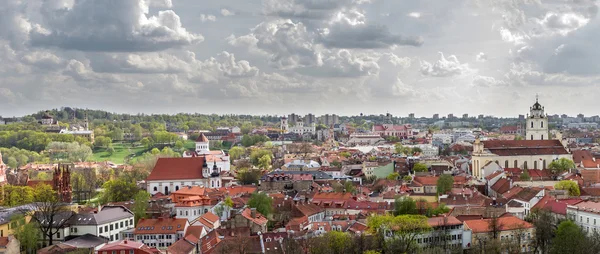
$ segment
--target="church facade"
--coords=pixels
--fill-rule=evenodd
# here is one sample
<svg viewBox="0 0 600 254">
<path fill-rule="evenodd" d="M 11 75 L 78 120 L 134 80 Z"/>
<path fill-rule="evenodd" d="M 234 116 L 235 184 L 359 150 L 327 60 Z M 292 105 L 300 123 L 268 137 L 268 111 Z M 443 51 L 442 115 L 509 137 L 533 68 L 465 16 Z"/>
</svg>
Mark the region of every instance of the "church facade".
<svg viewBox="0 0 600 254">
<path fill-rule="evenodd" d="M 208 188 L 218 188 L 222 187 L 221 171 L 215 163 L 210 166 L 202 155 L 197 157 L 179 158 L 159 158 L 156 164 L 150 174 L 146 179 L 147 192 L 153 195 L 159 192 L 166 195 L 179 190 L 187 186 L 200 186 Z"/>
<path fill-rule="evenodd" d="M 202 133 L 195 142 L 196 143 L 194 151 L 187 151 L 183 153 L 182 157 L 186 158 L 193 157 L 204 157 L 207 163 L 210 165 L 216 164 L 217 168 L 221 171 L 230 171 L 230 158 L 228 154 L 221 150 L 217 150 L 213 151 L 210 150 L 210 142 L 208 138 Z"/>
<path fill-rule="evenodd" d="M 561 141 L 549 139 L 548 124 L 547 116 L 544 111 L 544 107 L 540 105 L 536 98 L 535 104 L 530 109 L 530 113 L 527 117 L 526 140 L 498 140 L 480 141 L 478 137 L 473 144 L 472 162 L 472 174 L 475 178 L 480 179 L 486 177 L 489 172 L 484 170 L 485 165 L 490 162 L 494 162 L 504 168 L 537 169 L 547 169 L 548 165 L 553 161 L 562 158 L 573 159 L 572 155 Z"/>
</svg>

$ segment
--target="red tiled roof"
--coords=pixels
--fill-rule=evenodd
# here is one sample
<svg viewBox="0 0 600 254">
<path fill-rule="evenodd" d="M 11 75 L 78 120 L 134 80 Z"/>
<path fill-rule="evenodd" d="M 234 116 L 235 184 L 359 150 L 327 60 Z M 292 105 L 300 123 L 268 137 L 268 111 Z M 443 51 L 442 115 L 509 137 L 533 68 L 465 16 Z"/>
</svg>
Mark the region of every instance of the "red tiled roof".
<svg viewBox="0 0 600 254">
<path fill-rule="evenodd" d="M 331 192 L 327 193 L 323 192 L 325 193 L 317 193 L 312 197 L 313 201 L 321 201 L 325 200 L 332 201 L 346 201 L 352 199 L 352 195 L 351 193 Z"/>
<path fill-rule="evenodd" d="M 503 173 L 502 171 L 495 171 L 495 172 L 485 177 L 485 179 L 489 181 L 490 180 L 494 178 Z"/>
<path fill-rule="evenodd" d="M 167 252 L 171 254 L 189 254 L 195 247 L 196 246 L 189 241 L 185 239 L 180 239 L 171 245 L 167 248 Z"/>
<path fill-rule="evenodd" d="M 203 218 L 207 220 L 208 221 L 213 223 L 218 221 L 219 219 L 219 217 L 213 213 L 209 211 L 209 212 L 206 213 L 201 216 Z"/>
<path fill-rule="evenodd" d="M 500 129 L 500 131 L 504 133 L 509 132 L 515 132 L 519 129 L 518 128 L 517 126 L 502 126 Z"/>
<path fill-rule="evenodd" d="M 134 234 L 174 234 L 178 231 L 184 231 L 187 223 L 187 219 L 181 218 L 182 219 L 174 218 L 169 218 L 147 219 L 143 219 L 143 218 L 139 220 L 137 225 L 134 231 Z"/>
<path fill-rule="evenodd" d="M 297 208 L 299 212 L 306 216 L 311 216 L 324 211 L 321 207 L 313 204 L 298 204 L 300 205 L 296 205 L 296 210 Z"/>
<path fill-rule="evenodd" d="M 585 168 L 600 168 L 600 160 L 598 161 L 597 161 L 589 150 L 575 150 L 572 152 L 573 156 L 573 161 L 578 165 Z"/>
<path fill-rule="evenodd" d="M 365 232 L 368 228 L 368 226 L 360 222 L 356 222 L 347 230 L 356 233 L 360 233 Z"/>
<path fill-rule="evenodd" d="M 512 216 L 502 216 L 497 219 L 497 223 L 499 231 L 505 231 L 518 229 L 529 228 L 533 228 L 533 225 L 516 217 Z M 480 220 L 468 220 L 464 222 L 468 228 L 472 230 L 474 234 L 475 233 L 480 233 L 491 232 L 490 224 L 492 221 L 492 219 L 482 219 Z"/>
<path fill-rule="evenodd" d="M 196 141 L 197 142 L 209 142 L 208 138 L 203 134 L 205 133 L 201 133 L 200 136 L 199 135 Z"/>
<path fill-rule="evenodd" d="M 463 223 L 455 217 L 453 216 L 439 216 L 437 217 L 428 218 L 428 222 L 429 226 L 434 227 L 443 226 L 447 226 L 460 225 Z"/>
<path fill-rule="evenodd" d="M 203 179 L 202 171 L 204 162 L 204 157 L 191 157 L 189 158 L 159 158 L 156 163 L 151 173 L 146 179 L 147 181 L 158 180 L 173 180 L 196 179 Z"/>
<path fill-rule="evenodd" d="M 501 178 L 493 185 L 492 185 L 491 189 L 495 191 L 495 192 L 499 194 L 503 194 L 507 192 L 510 188 L 510 180 L 509 180 L 505 178 Z"/>
<path fill-rule="evenodd" d="M 102 251 L 108 251 L 131 250 L 139 250 L 146 253 L 152 253 L 151 248 L 142 243 L 128 240 L 123 240 L 119 241 L 108 243 L 98 250 L 99 254 Z"/>
<path fill-rule="evenodd" d="M 514 199 L 518 199 L 524 201 L 529 201 L 533 198 L 537 196 L 543 189 L 542 188 L 532 187 L 527 187 L 529 188 L 524 188 L 520 191 L 512 196 L 511 198 Z"/>
<path fill-rule="evenodd" d="M 566 209 L 568 205 L 573 205 L 578 203 L 582 201 L 580 198 L 568 199 L 556 199 L 550 196 L 546 195 L 532 208 L 535 209 L 546 209 L 552 212 L 557 214 L 566 215 Z"/>
<path fill-rule="evenodd" d="M 415 176 L 413 180 L 414 183 L 415 181 L 425 186 L 436 186 L 439 178 L 438 176 Z"/>
<path fill-rule="evenodd" d="M 242 211 L 241 215 L 247 219 L 255 223 L 255 224 L 262 225 L 266 224 L 268 221 L 262 214 L 257 211 L 256 212 L 254 217 L 252 217 L 252 213 L 250 208 L 247 208 Z"/>
<path fill-rule="evenodd" d="M 482 141 L 484 148 L 489 150 L 492 153 L 501 156 L 535 155 L 547 155 L 552 154 L 556 155 L 563 154 L 568 154 L 568 151 L 564 147 L 559 140 L 489 140 L 487 141 Z"/>
</svg>

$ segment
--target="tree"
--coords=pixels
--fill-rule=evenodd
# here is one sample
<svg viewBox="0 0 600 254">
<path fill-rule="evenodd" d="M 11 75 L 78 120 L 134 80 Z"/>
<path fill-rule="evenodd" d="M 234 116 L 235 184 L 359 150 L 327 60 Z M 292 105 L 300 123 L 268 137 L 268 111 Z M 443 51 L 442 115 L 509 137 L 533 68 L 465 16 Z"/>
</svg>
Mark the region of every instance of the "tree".
<svg viewBox="0 0 600 254">
<path fill-rule="evenodd" d="M 266 154 L 259 158 L 258 166 L 257 164 L 257 166 L 262 169 L 270 169 L 271 165 L 271 156 L 267 154 Z"/>
<path fill-rule="evenodd" d="M 411 153 L 414 154 L 422 153 L 423 152 L 421 148 L 417 147 L 413 147 L 415 148 L 412 148 Z"/>
<path fill-rule="evenodd" d="M 306 159 L 308 155 L 314 152 L 314 151 L 313 147 L 311 143 L 310 143 L 305 142 L 300 144 L 299 151 L 303 154 L 303 158 Z"/>
<path fill-rule="evenodd" d="M 76 142 L 50 142 L 46 148 L 51 160 L 54 161 L 60 161 L 77 162 L 86 161 L 92 154 L 91 148 L 86 145 L 81 145 Z"/>
<path fill-rule="evenodd" d="M 14 169 L 16 169 L 18 166 L 18 162 L 16 158 L 11 156 L 11 157 L 8 158 L 6 164 L 7 164 L 9 168 Z"/>
<path fill-rule="evenodd" d="M 184 149 L 184 145 L 182 141 L 181 140 L 177 140 L 175 143 L 175 149 L 179 151 L 182 151 Z"/>
<path fill-rule="evenodd" d="M 11 207 L 18 206 L 26 204 L 33 202 L 34 196 L 34 192 L 32 188 L 28 186 L 22 186 L 5 185 L 3 188 L 3 199 L 2 205 Z"/>
<path fill-rule="evenodd" d="M 574 253 L 583 253 L 584 250 L 583 247 L 586 246 L 586 236 L 585 232 L 573 222 L 569 220 L 567 220 L 560 223 L 556 231 L 556 234 L 552 242 L 552 246 L 549 252 L 555 254 Z"/>
<path fill-rule="evenodd" d="M 569 180 L 562 180 L 554 185 L 555 189 L 560 190 L 567 190 L 569 195 L 572 196 L 580 196 L 580 190 L 578 185 L 577 182 Z"/>
<path fill-rule="evenodd" d="M 446 174 L 442 174 L 439 178 L 437 182 L 437 191 L 438 195 L 440 194 L 444 194 L 448 192 L 452 189 L 454 182 L 454 178 L 450 175 Z"/>
<path fill-rule="evenodd" d="M 407 147 L 402 146 L 402 144 L 398 143 L 395 146 L 395 153 L 397 154 L 401 154 L 410 155 L 411 153 L 411 149 Z"/>
<path fill-rule="evenodd" d="M 134 202 L 133 204 L 132 211 L 134 214 L 135 226 L 139 220 L 139 219 L 146 218 L 147 216 L 147 212 L 146 212 L 149 206 L 150 197 L 149 193 L 143 190 L 140 190 L 134 197 Z"/>
<path fill-rule="evenodd" d="M 548 166 L 549 171 L 550 170 L 553 175 L 557 175 L 561 173 L 575 168 L 575 165 L 573 161 L 566 158 L 560 158 L 559 160 L 555 160 L 551 162 Z"/>
<path fill-rule="evenodd" d="M 554 234 L 555 229 L 556 219 L 549 210 L 545 209 L 534 209 L 525 220 L 529 221 L 536 228 L 535 233 L 535 241 L 534 243 L 535 249 L 532 253 L 539 253 L 546 254 L 550 249 L 552 238 Z"/>
<path fill-rule="evenodd" d="M 393 172 L 389 174 L 386 178 L 386 179 L 391 180 L 397 180 L 399 178 L 399 174 L 397 172 Z"/>
<path fill-rule="evenodd" d="M 38 226 L 38 227 L 41 232 L 43 242 L 47 241 L 49 245 L 53 244 L 54 237 L 65 225 L 69 223 L 71 218 L 74 214 L 69 205 L 60 201 L 58 198 L 58 194 L 53 190 L 51 186 L 44 184 L 39 184 L 34 190 L 34 201 L 31 205 L 31 208 L 25 208 L 24 212 L 29 213 L 33 212 L 32 219 Z"/>
<path fill-rule="evenodd" d="M 311 239 L 310 242 L 309 252 L 312 254 L 340 254 L 353 253 L 354 249 L 353 239 L 348 233 L 335 231 L 330 231 L 325 234 L 321 237 Z"/>
<path fill-rule="evenodd" d="M 105 204 L 111 202 L 119 202 L 132 200 L 135 195 L 139 192 L 139 189 L 135 183 L 125 181 L 124 179 L 118 179 L 116 180 L 110 180 L 106 182 L 102 185 L 103 190 L 99 198 L 99 203 Z"/>
<path fill-rule="evenodd" d="M 46 180 L 50 180 L 53 178 L 45 172 L 39 172 L 36 177 L 39 180 L 48 181 Z"/>
<path fill-rule="evenodd" d="M 527 181 L 531 180 L 531 178 L 529 174 L 528 170 L 523 170 L 523 171 L 520 176 L 520 180 L 523 181 Z"/>
<path fill-rule="evenodd" d="M 248 201 L 248 206 L 252 208 L 256 208 L 257 211 L 266 217 L 267 217 L 271 214 L 272 208 L 272 198 L 267 195 L 268 194 L 262 193 L 253 193 Z"/>
<path fill-rule="evenodd" d="M 395 199 L 394 208 L 394 215 L 413 214 L 418 214 L 416 202 L 411 198 L 409 197 L 400 197 Z"/>
<path fill-rule="evenodd" d="M 94 142 L 94 146 L 97 147 L 101 147 L 108 148 L 112 143 L 112 139 L 108 137 L 99 136 L 95 138 Z"/>
<path fill-rule="evenodd" d="M 236 147 L 232 147 L 229 151 L 229 153 L 231 161 L 234 161 L 241 158 L 241 156 L 245 153 L 245 149 L 243 147 L 235 146 Z"/>
<path fill-rule="evenodd" d="M 19 213 L 11 217 L 10 225 L 12 226 L 13 234 L 20 244 L 22 249 L 24 250 L 26 254 L 34 254 L 38 246 L 38 243 L 41 233 L 38 227 L 35 223 L 27 223 L 26 218 L 23 214 Z"/>
<path fill-rule="evenodd" d="M 345 152 L 341 152 L 340 151 L 339 156 L 346 158 L 352 157 L 351 156 L 350 152 L 344 151 Z"/>
<path fill-rule="evenodd" d="M 367 224 L 372 234 L 392 233 L 392 237 L 388 238 L 384 243 L 385 253 L 415 253 L 418 247 L 416 240 L 418 236 L 430 231 L 431 227 L 427 222 L 427 217 L 420 215 L 401 215 L 397 216 L 385 215 L 377 215 L 371 216 L 367 219 Z"/>
<path fill-rule="evenodd" d="M 250 155 L 250 161 L 252 165 L 259 166 L 259 161 L 263 156 L 267 155 L 271 158 L 274 156 L 270 150 L 262 149 L 258 149 L 253 151 L 252 151 Z"/>
<path fill-rule="evenodd" d="M 237 176 L 238 180 L 242 185 L 257 184 L 261 176 L 261 171 L 259 170 L 239 169 L 237 172 Z"/>
<path fill-rule="evenodd" d="M 112 156 L 114 154 L 115 150 L 113 146 L 109 146 L 106 150 L 109 156 Z"/>
<path fill-rule="evenodd" d="M 407 183 L 412 181 L 412 177 L 409 175 L 407 175 L 403 177 L 402 180 Z"/>
<path fill-rule="evenodd" d="M 152 145 L 152 141 L 147 137 L 143 137 L 145 138 L 142 138 L 140 142 L 142 146 L 146 148 L 147 149 L 149 149 Z"/>
<path fill-rule="evenodd" d="M 428 169 L 427 165 L 420 163 L 415 163 L 413 167 L 413 171 L 416 172 L 428 172 Z"/>
</svg>

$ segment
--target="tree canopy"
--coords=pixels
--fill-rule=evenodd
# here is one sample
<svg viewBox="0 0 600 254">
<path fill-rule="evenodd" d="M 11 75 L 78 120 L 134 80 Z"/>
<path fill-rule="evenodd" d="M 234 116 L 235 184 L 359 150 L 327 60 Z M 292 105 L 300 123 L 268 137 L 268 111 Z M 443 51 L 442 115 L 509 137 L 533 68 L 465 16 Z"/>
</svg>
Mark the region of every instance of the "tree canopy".
<svg viewBox="0 0 600 254">
<path fill-rule="evenodd" d="M 426 165 L 422 163 L 415 163 L 413 167 L 413 171 L 416 172 L 427 172 L 428 170 L 428 169 L 427 165 Z"/>
<path fill-rule="evenodd" d="M 450 175 L 446 174 L 442 174 L 439 178 L 437 182 L 437 193 L 440 194 L 444 194 L 448 192 L 452 189 L 454 182 L 454 178 Z"/>
<path fill-rule="evenodd" d="M 267 195 L 268 194 L 262 193 L 253 193 L 250 198 L 248 202 L 248 206 L 252 208 L 257 208 L 255 209 L 266 217 L 268 217 L 272 212 L 272 198 Z"/>
<path fill-rule="evenodd" d="M 417 207 L 415 200 L 409 197 L 400 197 L 395 199 L 394 208 L 394 215 L 413 214 L 418 214 Z"/>
<path fill-rule="evenodd" d="M 554 174 L 559 174 L 561 173 L 575 168 L 575 165 L 573 161 L 566 158 L 561 158 L 558 160 L 553 161 L 548 165 L 548 169 Z"/>
<path fill-rule="evenodd" d="M 555 184 L 555 189 L 560 190 L 567 190 L 569 195 L 572 196 L 580 196 L 580 189 L 577 183 L 577 182 L 569 180 L 563 180 Z"/>
</svg>

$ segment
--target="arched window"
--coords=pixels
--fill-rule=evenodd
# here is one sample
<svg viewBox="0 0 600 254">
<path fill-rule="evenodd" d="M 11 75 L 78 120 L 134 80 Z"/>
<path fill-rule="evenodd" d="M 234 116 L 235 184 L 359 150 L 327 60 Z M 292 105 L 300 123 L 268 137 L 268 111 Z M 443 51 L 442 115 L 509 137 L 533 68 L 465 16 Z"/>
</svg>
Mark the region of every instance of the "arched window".
<svg viewBox="0 0 600 254">
<path fill-rule="evenodd" d="M 179 190 L 179 186 L 176 186 L 175 189 L 177 192 Z"/>
<path fill-rule="evenodd" d="M 544 122 L 542 120 L 541 124 L 541 128 L 545 127 L 544 126 Z"/>
<path fill-rule="evenodd" d="M 531 122 L 531 128 L 535 127 L 534 126 L 534 124 L 532 120 Z"/>
<path fill-rule="evenodd" d="M 154 190 L 155 192 L 159 190 L 158 189 L 156 186 L 153 188 L 153 192 Z"/>
<path fill-rule="evenodd" d="M 542 133 L 541 138 L 541 140 L 544 140 L 544 135 Z"/>
<path fill-rule="evenodd" d="M 518 161 L 516 160 L 514 160 L 514 168 L 518 168 Z"/>
<path fill-rule="evenodd" d="M 543 168 L 541 169 L 546 169 L 546 160 L 543 160 Z"/>
<path fill-rule="evenodd" d="M 527 160 L 526 162 L 525 160 L 523 169 L 528 169 Z"/>
<path fill-rule="evenodd" d="M 538 164 L 537 166 L 537 161 L 534 161 L 534 169 L 539 169 L 537 168 Z"/>
<path fill-rule="evenodd" d="M 505 168 L 508 168 L 509 166 L 509 161 L 507 160 L 505 160 Z"/>
<path fill-rule="evenodd" d="M 531 140 L 533 140 L 533 135 L 531 135 Z"/>
<path fill-rule="evenodd" d="M 164 188 L 165 190 L 165 194 L 164 192 L 165 195 L 169 194 L 169 190 L 168 186 L 164 186 L 166 187 Z"/>
<path fill-rule="evenodd" d="M 208 209 L 204 209 L 204 213 L 207 213 L 208 211 Z"/>
</svg>

